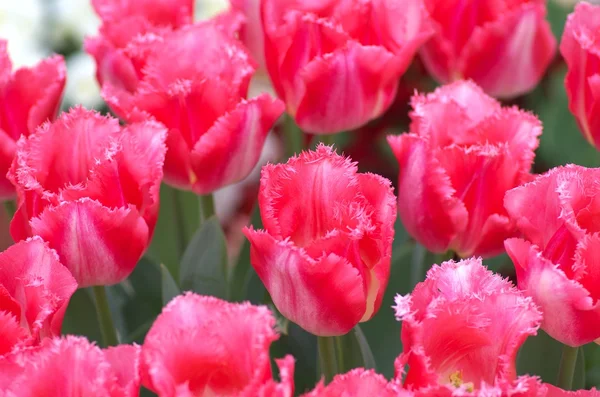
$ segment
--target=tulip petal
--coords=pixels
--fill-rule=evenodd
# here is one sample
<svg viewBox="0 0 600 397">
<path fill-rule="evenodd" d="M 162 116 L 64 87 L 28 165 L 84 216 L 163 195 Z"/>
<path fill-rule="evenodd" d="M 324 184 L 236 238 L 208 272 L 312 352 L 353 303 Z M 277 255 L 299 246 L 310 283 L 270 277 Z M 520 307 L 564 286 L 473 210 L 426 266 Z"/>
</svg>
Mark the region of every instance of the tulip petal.
<svg viewBox="0 0 600 397">
<path fill-rule="evenodd" d="M 360 247 L 361 255 L 365 264 L 373 274 L 369 278 L 372 282 L 376 282 L 377 288 L 368 288 L 369 294 L 367 301 L 367 310 L 363 319 L 368 315 L 368 318 L 377 313 L 381 305 L 389 277 L 392 248 L 395 231 L 393 226 L 397 215 L 397 200 L 393 192 L 393 188 L 390 181 L 378 175 L 366 173 L 357 175 L 362 193 L 374 209 L 373 214 L 375 230 L 368 244 L 362 243 Z"/>
<path fill-rule="evenodd" d="M 594 177 L 582 167 L 569 166 L 559 167 L 551 170 L 531 182 L 513 189 L 507 192 L 504 201 L 505 207 L 510 217 L 516 221 L 519 229 L 533 244 L 545 249 L 557 233 L 567 222 L 575 226 L 568 231 L 576 238 L 582 233 L 576 230 L 575 214 L 572 206 L 578 201 L 585 201 L 585 195 L 583 191 L 583 180 L 588 173 L 587 179 Z"/>
<path fill-rule="evenodd" d="M 53 120 L 58 111 L 66 81 L 66 67 L 64 59 L 60 56 L 55 56 L 44 60 L 32 68 L 22 68 L 16 71 L 13 77 L 3 89 L 2 101 L 11 105 L 8 109 L 2 112 L 4 117 L 2 121 L 3 129 L 11 134 L 12 138 L 16 140 L 22 135 L 29 135 L 40 125 L 49 120 Z"/>
<path fill-rule="evenodd" d="M 51 390 L 53 394 L 68 397 L 91 395 L 117 397 L 133 397 L 139 394 L 139 382 L 133 381 L 133 386 L 126 389 L 121 388 L 122 377 L 111 366 L 106 357 L 105 352 L 82 337 L 68 336 L 64 338 L 55 338 L 44 343 L 40 348 L 28 350 L 24 349 L 0 358 L 0 384 L 9 395 L 17 395 L 25 397 L 44 396 Z M 2 379 L 7 371 L 10 379 Z M 132 361 L 124 365 L 135 366 Z"/>
<path fill-rule="evenodd" d="M 406 134 L 399 136 L 388 136 L 388 141 L 399 163 L 400 169 L 398 191 L 398 213 L 407 231 L 430 250 L 436 252 L 445 252 L 456 235 L 466 228 L 468 221 L 468 213 L 464 204 L 455 197 L 455 190 L 451 185 L 450 179 L 438 160 L 429 153 L 428 142 L 415 134 Z M 416 211 L 415 208 L 425 208 L 426 210 Z"/>
<path fill-rule="evenodd" d="M 362 279 L 359 272 L 345 259 L 334 254 L 326 255 L 319 259 L 313 259 L 288 242 L 278 241 L 265 232 L 245 228 L 244 232 L 251 243 L 251 262 L 255 270 L 271 295 L 274 303 L 282 314 L 306 330 L 316 335 L 325 336 L 345 334 L 355 326 L 364 315 L 366 308 L 366 298 Z"/>
<path fill-rule="evenodd" d="M 389 397 L 400 397 L 400 386 L 389 382 L 383 376 L 376 373 L 372 370 L 366 370 L 362 368 L 356 368 L 344 374 L 336 375 L 328 385 L 324 386 L 322 382 L 311 392 L 303 395 L 303 397 L 335 397 L 339 396 L 350 397 L 372 396 Z"/>
<path fill-rule="evenodd" d="M 124 393 L 123 396 L 136 396 L 139 392 L 139 386 L 141 381 L 140 374 L 140 370 L 141 348 L 136 345 L 121 345 L 114 347 L 110 347 L 103 351 L 107 362 L 109 363 L 116 376 L 116 382 L 119 388 Z"/>
<path fill-rule="evenodd" d="M 410 113 L 411 121 L 411 131 L 428 138 L 433 147 L 443 147 L 453 143 L 461 145 L 471 145 L 478 144 L 481 139 L 481 135 L 477 127 L 484 120 L 491 117 L 501 110 L 500 103 L 486 94 L 481 88 L 471 81 L 459 81 L 438 88 L 432 93 L 425 95 L 414 95 L 411 99 L 411 105 L 414 110 Z"/>
<path fill-rule="evenodd" d="M 287 164 L 267 165 L 262 168 L 259 196 L 261 215 L 265 229 L 274 236 L 284 239 L 289 237 L 299 246 L 303 246 L 316 238 L 324 237 L 328 232 L 337 229 L 345 229 L 347 218 L 342 215 L 351 212 L 348 208 L 357 198 L 359 192 L 356 163 L 335 153 L 332 147 L 319 145 L 315 152 L 305 152 L 288 160 Z"/>
<path fill-rule="evenodd" d="M 284 104 L 278 100 L 273 100 L 269 95 L 265 94 L 248 101 L 241 101 L 235 109 L 218 119 L 214 125 L 197 141 L 191 154 L 191 164 L 197 179 L 192 188 L 198 194 L 207 194 L 221 187 L 240 181 L 250 173 L 259 159 L 267 134 L 274 123 L 284 111 Z"/>
<path fill-rule="evenodd" d="M 142 350 L 142 374 L 144 385 L 162 396 L 189 396 L 209 394 L 220 395 L 236 395 L 245 391 L 257 389 L 271 379 L 269 347 L 277 337 L 274 331 L 275 319 L 266 307 L 253 306 L 247 303 L 234 304 L 211 297 L 201 296 L 191 293 L 184 294 L 173 299 L 163 310 L 154 323 L 147 335 Z"/>
<path fill-rule="evenodd" d="M 549 24 L 545 18 L 545 4 L 523 4 L 520 8 L 507 13 L 495 21 L 484 25 L 479 29 L 475 29 L 461 55 L 460 67 L 463 71 L 463 76 L 474 80 L 488 93 L 493 96 L 507 98 L 514 97 L 527 92 L 537 85 L 555 55 L 557 44 Z"/>
<path fill-rule="evenodd" d="M 98 202 L 86 198 L 73 202 L 65 202 L 55 207 L 47 207 L 39 217 L 31 219 L 32 232 L 41 237 L 59 252 L 61 261 L 73 274 L 80 287 L 95 285 L 110 285 L 121 281 L 129 275 L 142 255 L 148 244 L 149 233 L 148 226 L 135 208 L 131 207 L 127 208 L 111 209 L 103 206 Z"/>
<path fill-rule="evenodd" d="M 165 140 L 167 131 L 163 125 L 152 121 L 135 123 L 124 128 L 122 132 L 106 151 L 103 159 L 96 159 L 96 163 L 84 187 L 68 187 L 61 191 L 62 200 L 73 201 L 86 197 L 100 202 L 105 206 L 111 208 L 124 208 L 131 204 L 137 209 L 147 222 L 152 231 L 158 214 L 159 190 L 166 149 Z"/>
<path fill-rule="evenodd" d="M 403 321 L 402 330 L 403 353 L 396 363 L 397 370 L 404 364 L 409 364 L 409 370 L 404 382 L 404 387 L 417 388 L 453 384 L 457 381 L 479 388 L 483 384 L 494 385 L 497 380 L 512 381 L 516 379 L 516 354 L 527 337 L 536 333 L 542 319 L 542 315 L 531 298 L 527 298 L 509 282 L 487 270 L 481 263 L 481 259 L 469 259 L 457 263 L 450 261 L 434 267 L 428 272 L 426 280 L 418 284 L 410 296 L 396 297 L 396 316 Z"/>
<path fill-rule="evenodd" d="M 0 200 L 7 199 L 13 199 L 15 195 L 15 187 L 6 176 L 10 168 L 16 152 L 16 142 L 5 131 L 0 128 Z"/>
<path fill-rule="evenodd" d="M 591 342 L 600 336 L 600 330 L 594 325 L 600 323 L 600 303 L 595 303 L 587 290 L 579 283 L 568 278 L 562 270 L 542 256 L 538 247 L 526 241 L 519 239 L 510 239 L 505 242 L 506 251 L 515 265 L 519 288 L 534 299 L 544 313 L 553 313 L 557 315 L 546 315 L 542 323 L 542 327 L 549 335 L 563 343 L 572 346 L 579 346 Z"/>
<path fill-rule="evenodd" d="M 475 250 L 480 254 L 489 254 L 493 256 L 502 252 L 504 239 L 513 236 L 516 232 L 513 226 L 506 217 L 500 223 L 498 217 L 489 224 L 489 217 L 494 215 L 505 216 L 505 211 L 501 200 L 490 200 L 489 197 L 500 197 L 507 191 L 520 182 L 520 168 L 514 166 L 515 160 L 506 149 L 499 149 L 493 146 L 477 148 L 465 148 L 453 145 L 439 151 L 436 157 L 450 178 L 452 187 L 456 190 L 454 196 L 460 199 L 468 211 L 468 223 L 465 230 L 452 241 L 451 246 L 461 257 L 470 257 Z M 492 237 L 495 239 L 487 245 L 492 245 L 492 251 L 484 253 L 478 250 L 479 244 L 488 242 L 484 239 Z M 490 229 L 493 225 L 500 227 Z"/>
<path fill-rule="evenodd" d="M 597 111 L 600 103 L 593 91 L 598 92 L 594 81 L 597 81 L 598 71 L 600 67 L 600 49 L 596 43 L 595 35 L 599 27 L 600 8 L 585 2 L 577 3 L 574 13 L 568 16 L 560 46 L 560 51 L 568 66 L 568 70 L 565 80 L 565 86 L 569 102 L 569 108 L 575 117 L 585 138 L 592 144 L 598 141 L 598 131 L 600 131 L 600 117 Z"/>
<path fill-rule="evenodd" d="M 22 317 L 19 321 L 25 321 L 29 332 L 35 343 L 45 336 L 56 336 L 60 335 L 62 320 L 71 296 L 75 292 L 77 285 L 70 273 L 59 261 L 58 256 L 54 250 L 49 249 L 48 245 L 37 236 L 27 240 L 13 245 L 0 254 L 0 288 L 4 289 L 10 296 L 17 297 L 21 303 Z"/>
<path fill-rule="evenodd" d="M 16 317 L 7 311 L 0 310 L 0 356 L 4 355 L 10 352 L 14 347 L 19 345 L 19 343 L 28 339 L 28 335 L 24 328 L 21 327 Z M 2 385 L 2 381 L 0 381 L 0 385 Z"/>
<path fill-rule="evenodd" d="M 105 117 L 80 107 L 75 107 L 52 124 L 48 123 L 40 128 L 27 140 L 23 139 L 19 141 L 15 164 L 9 175 L 17 185 L 22 185 L 28 190 L 43 186 L 45 190 L 51 193 L 58 193 L 60 189 L 68 185 L 77 185 L 85 182 L 98 159 L 104 158 L 106 149 L 114 138 L 120 131 L 118 120 Z M 65 149 L 64 142 L 69 142 L 68 155 Z"/>
<path fill-rule="evenodd" d="M 312 60 L 299 73 L 297 77 L 305 87 L 296 112 L 296 121 L 304 131 L 312 133 L 333 133 L 356 128 L 379 116 L 391 105 L 397 89 L 398 77 L 408 65 L 403 65 L 403 60 L 381 47 L 367 47 L 349 41 L 345 47 Z"/>
</svg>

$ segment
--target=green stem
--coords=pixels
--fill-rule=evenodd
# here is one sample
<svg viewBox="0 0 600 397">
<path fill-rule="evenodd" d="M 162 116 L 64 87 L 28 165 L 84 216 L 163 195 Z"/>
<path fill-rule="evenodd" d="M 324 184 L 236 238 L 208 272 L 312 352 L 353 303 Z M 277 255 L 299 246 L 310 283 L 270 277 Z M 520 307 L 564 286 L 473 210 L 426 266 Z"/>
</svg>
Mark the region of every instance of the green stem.
<svg viewBox="0 0 600 397">
<path fill-rule="evenodd" d="M 288 158 L 301 153 L 303 149 L 304 145 L 303 141 L 304 139 L 304 135 L 302 131 L 296 124 L 292 117 L 286 114 L 285 117 L 283 126 L 284 132 L 286 155 Z"/>
<path fill-rule="evenodd" d="M 94 286 L 93 289 L 98 320 L 101 328 L 101 331 L 105 346 L 115 346 L 119 343 L 115 328 L 113 323 L 105 287 L 103 286 Z"/>
<path fill-rule="evenodd" d="M 215 211 L 213 193 L 208 194 L 199 196 L 200 204 L 201 224 L 211 217 L 211 216 L 215 215 Z"/>
<path fill-rule="evenodd" d="M 188 234 L 186 229 L 186 225 L 183 208 L 184 204 L 182 196 L 183 192 L 175 188 L 171 188 L 172 194 L 172 198 L 174 219 L 175 227 L 176 239 L 178 243 L 179 247 L 179 258 L 181 259 L 185 251 L 190 238 Z M 174 274 L 174 278 L 179 276 Z"/>
<path fill-rule="evenodd" d="M 572 347 L 564 345 L 562 350 L 562 354 L 559 369 L 557 384 L 557 386 L 565 390 L 571 390 L 574 376 L 577 359 L 578 351 L 578 347 Z"/>
<path fill-rule="evenodd" d="M 426 251 L 425 247 L 417 243 L 413 249 L 411 261 L 411 271 L 410 276 L 411 286 L 415 286 L 419 282 L 423 281 L 424 275 L 425 274 L 424 263 L 426 255 Z"/>
<path fill-rule="evenodd" d="M 14 200 L 5 200 L 4 203 L 5 210 L 9 219 L 9 221 L 13 218 L 17 208 L 16 203 Z"/>
<path fill-rule="evenodd" d="M 352 368 L 346 368 L 345 366 L 344 355 L 344 345 L 343 336 L 337 336 L 333 337 L 335 339 L 336 355 L 336 356 L 338 367 L 338 369 L 340 373 L 344 373 L 351 369 Z"/>
<path fill-rule="evenodd" d="M 325 379 L 325 383 L 329 383 L 338 372 L 339 374 L 336 352 L 336 342 L 334 337 L 321 337 L 317 337 L 318 341 L 318 353 L 321 373 Z"/>
</svg>

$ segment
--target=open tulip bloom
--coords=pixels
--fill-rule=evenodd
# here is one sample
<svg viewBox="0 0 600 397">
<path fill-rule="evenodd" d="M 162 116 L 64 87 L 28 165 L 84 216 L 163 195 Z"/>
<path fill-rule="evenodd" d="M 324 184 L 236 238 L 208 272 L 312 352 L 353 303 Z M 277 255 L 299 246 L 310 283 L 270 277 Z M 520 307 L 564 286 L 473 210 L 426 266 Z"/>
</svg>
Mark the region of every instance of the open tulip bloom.
<svg viewBox="0 0 600 397">
<path fill-rule="evenodd" d="M 0 202 L 0 355 L 0 397 L 600 397 L 600 247 L 600 167 L 596 149 L 600 146 L 600 5 L 566 0 L 65 0 L 39 10 L 44 22 L 31 24 L 44 43 L 24 43 L 5 37 L 38 2 L 0 1 Z M 96 111 L 79 106 L 81 50 L 90 56 L 85 78 L 98 86 Z M 98 31 L 90 35 L 87 19 L 76 14 L 81 8 L 97 15 Z M 34 58 L 25 53 L 29 44 L 40 51 Z M 556 32 L 563 32 L 558 55 Z"/>
</svg>

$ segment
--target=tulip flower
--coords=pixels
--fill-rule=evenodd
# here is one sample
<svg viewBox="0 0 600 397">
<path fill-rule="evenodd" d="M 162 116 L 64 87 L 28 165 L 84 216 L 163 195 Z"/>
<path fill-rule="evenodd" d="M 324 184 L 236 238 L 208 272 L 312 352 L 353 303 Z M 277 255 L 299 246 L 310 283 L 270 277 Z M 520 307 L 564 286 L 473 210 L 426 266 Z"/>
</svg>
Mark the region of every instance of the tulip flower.
<svg viewBox="0 0 600 397">
<path fill-rule="evenodd" d="M 274 382 L 272 378 L 269 347 L 278 337 L 274 330 L 275 320 L 267 307 L 253 306 L 248 303 L 236 304 L 209 297 L 187 293 L 173 299 L 163 310 L 152 326 L 145 339 L 142 349 L 142 377 L 144 386 L 164 397 L 209 396 L 253 396 L 292 397 L 294 359 L 290 356 L 278 361 L 281 383 Z"/>
<path fill-rule="evenodd" d="M 505 98 L 514 97 L 528 92 L 538 84 L 555 55 L 556 43 L 549 24 L 545 19 L 546 11 L 546 0 L 503 0 L 463 3 L 458 1 L 438 0 L 425 0 L 427 8 L 437 28 L 437 33 L 421 48 L 421 56 L 429 72 L 441 83 L 447 83 L 461 79 L 472 79 L 490 95 Z"/>
<path fill-rule="evenodd" d="M 330 147 L 321 144 L 317 149 L 292 158 L 285 164 L 263 166 L 258 199 L 264 230 L 243 229 L 251 245 L 251 263 L 270 294 L 275 305 L 282 314 L 309 332 L 321 336 L 341 335 L 350 331 L 357 323 L 370 319 L 379 309 L 389 277 L 391 252 L 396 214 L 395 198 L 390 182 L 385 178 L 372 174 L 358 174 L 356 164 L 339 155 Z"/>
<path fill-rule="evenodd" d="M 583 135 L 590 143 L 600 150 L 600 44 L 597 39 L 600 29 L 600 6 L 582 2 L 577 4 L 575 10 L 567 19 L 560 47 L 560 51 L 568 66 L 568 72 L 565 79 L 565 86 L 569 102 L 569 108 L 576 119 Z"/>
<path fill-rule="evenodd" d="M 0 389 L 8 396 L 33 397 L 46 396 L 74 397 L 87 396 L 120 397 L 138 397 L 140 382 L 139 369 L 139 361 L 140 347 L 133 345 L 122 345 L 102 350 L 82 337 L 67 336 L 63 338 L 48 339 L 38 348 L 20 350 L 0 358 Z"/>
<path fill-rule="evenodd" d="M 26 241 L 19 242 L 0 254 L 0 356 L 9 352 L 14 349 L 38 344 L 44 338 L 60 335 L 63 317 L 72 294 L 76 291 L 77 285 L 70 273 L 59 261 L 57 253 L 38 237 L 34 237 Z"/>
<path fill-rule="evenodd" d="M 160 43 L 155 43 L 149 50 L 139 88 L 131 92 L 109 83 L 104 84 L 103 95 L 110 106 L 120 117 L 131 122 L 153 117 L 169 128 L 167 142 L 168 150 L 165 162 L 165 178 L 167 182 L 179 188 L 192 190 L 198 194 L 208 194 L 219 188 L 239 181 L 249 175 L 258 160 L 268 132 L 284 109 L 283 103 L 266 94 L 247 100 L 248 86 L 255 68 L 246 51 L 239 42 L 224 32 L 214 24 L 205 23 L 186 27 L 166 35 Z"/>
<path fill-rule="evenodd" d="M 506 250 L 514 263 L 519 287 L 535 300 L 545 314 L 541 328 L 554 338 L 567 345 L 574 347 L 583 345 L 600 338 L 600 261 L 598 255 L 600 240 L 598 220 L 600 216 L 600 188 L 598 184 L 600 170 L 570 165 L 553 169 L 529 183 L 508 192 L 505 198 L 505 206 L 510 216 L 516 223 L 525 239 L 510 239 L 505 242 Z"/>
<path fill-rule="evenodd" d="M 399 215 L 407 231 L 430 251 L 442 253 L 452 249 L 464 258 L 474 255 L 491 256 L 502 253 L 504 239 L 517 235 L 514 222 L 509 221 L 503 202 L 505 192 L 529 180 L 529 173 L 542 129 L 540 121 L 534 116 L 515 107 L 504 108 L 472 82 L 461 81 L 439 88 L 432 94 L 413 96 L 410 133 L 397 136 L 389 136 L 388 141 L 399 163 L 398 202 Z"/>
<path fill-rule="evenodd" d="M 332 382 L 326 386 L 321 381 L 314 390 L 303 395 L 303 397 L 340 397 L 338 396 L 351 397 L 375 396 L 384 397 L 412 397 L 412 393 L 401 390 L 400 386 L 394 382 L 389 382 L 382 376 L 376 373 L 372 370 L 367 370 L 360 368 L 352 370 L 345 374 L 335 376 Z"/>
<path fill-rule="evenodd" d="M 0 105 L 0 158 L 0 199 L 12 199 L 15 195 L 15 188 L 5 176 L 13 160 L 16 149 L 16 142 L 21 135 L 29 136 L 39 126 L 45 122 L 54 119 L 59 109 L 66 81 L 66 68 L 64 60 L 61 56 L 53 56 L 42 61 L 32 68 L 21 68 L 13 72 L 12 65 L 7 52 L 7 44 L 6 40 L 0 40 Z"/>
<path fill-rule="evenodd" d="M 130 46 L 132 42 L 141 41 L 151 44 L 156 35 L 192 23 L 194 10 L 194 0 L 92 0 L 92 6 L 102 21 L 99 37 L 86 38 L 84 45 L 87 52 L 95 58 L 97 70 L 96 77 L 101 86 L 107 81 L 133 91 L 137 86 L 143 65 L 143 53 L 132 53 Z"/>
<path fill-rule="evenodd" d="M 410 295 L 396 297 L 396 317 L 402 321 L 402 341 L 403 351 L 396 361 L 397 378 L 402 379 L 404 365 L 408 364 L 409 368 L 404 381 L 404 387 L 415 390 L 441 385 L 472 391 L 506 382 L 516 381 L 516 355 L 521 345 L 529 335 L 535 335 L 542 319 L 542 315 L 531 298 L 526 297 L 508 281 L 494 274 L 483 266 L 480 259 L 473 258 L 457 262 L 450 261 L 430 268 L 425 281 L 417 285 Z"/>
<path fill-rule="evenodd" d="M 405 72 L 417 50 L 433 33 L 432 25 L 424 7 L 423 0 L 410 0 L 399 2 L 392 0 L 368 0 L 357 4 L 350 1 L 266 0 L 261 3 L 262 29 L 264 33 L 264 52 L 266 66 L 278 96 L 285 101 L 288 112 L 305 132 L 319 134 L 330 134 L 357 128 L 378 117 L 385 112 L 394 100 L 400 76 Z M 248 3 L 248 11 L 252 12 L 252 5 Z"/>
<path fill-rule="evenodd" d="M 27 138 L 19 139 L 16 156 L 7 177 L 17 186 L 18 208 L 9 228 L 15 241 L 38 235 L 57 251 L 61 261 L 71 272 L 81 287 L 113 284 L 124 280 L 131 272 L 149 244 L 158 215 L 159 193 L 165 150 L 165 128 L 156 122 L 140 122 L 125 128 L 120 127 L 118 120 L 79 107 L 61 115 L 54 123 L 47 123 Z"/>
</svg>

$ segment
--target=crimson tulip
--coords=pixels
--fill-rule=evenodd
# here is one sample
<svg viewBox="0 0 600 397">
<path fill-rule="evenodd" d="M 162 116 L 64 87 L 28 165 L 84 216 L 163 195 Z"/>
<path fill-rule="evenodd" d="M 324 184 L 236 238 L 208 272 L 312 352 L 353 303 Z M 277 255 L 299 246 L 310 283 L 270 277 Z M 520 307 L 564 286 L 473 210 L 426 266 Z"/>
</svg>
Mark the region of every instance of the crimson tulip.
<svg viewBox="0 0 600 397">
<path fill-rule="evenodd" d="M 553 35 L 549 23 L 545 20 L 546 8 L 546 0 L 495 0 L 464 3 L 456 0 L 426 0 L 425 3 L 437 29 L 436 35 L 422 47 L 421 56 L 429 72 L 442 84 L 462 79 L 472 79 L 490 95 L 505 98 L 515 97 L 531 90 L 538 84 L 556 53 L 556 40 Z"/>
<path fill-rule="evenodd" d="M 563 343 L 574 347 L 583 345 L 600 338 L 600 264 L 598 254 L 600 247 L 600 222 L 600 187 L 598 183 L 600 170 L 571 165 L 553 169 L 529 183 L 506 193 L 505 205 L 509 215 L 516 223 L 524 238 L 509 239 L 505 243 L 507 252 L 514 263 L 519 287 L 534 299 L 545 314 L 542 327 L 549 335 Z"/>
<path fill-rule="evenodd" d="M 464 258 L 474 255 L 491 256 L 502 253 L 504 239 L 517 235 L 515 225 L 508 218 L 502 202 L 505 192 L 529 180 L 531 167 L 542 130 L 541 122 L 531 114 L 513 107 L 501 107 L 500 103 L 488 96 L 471 81 L 460 81 L 437 89 L 433 94 L 413 96 L 410 133 L 397 136 L 389 136 L 388 141 L 399 163 L 398 202 L 399 215 L 407 231 L 430 251 L 442 253 L 452 249 Z"/>
<path fill-rule="evenodd" d="M 264 33 L 264 53 L 266 66 L 277 95 L 285 101 L 288 112 L 305 132 L 320 134 L 330 134 L 357 128 L 378 117 L 386 111 L 394 100 L 400 76 L 405 72 L 417 50 L 434 32 L 422 0 L 407 0 L 400 3 L 395 0 L 371 0 L 358 2 L 331 0 L 317 2 L 306 0 L 264 0 L 261 4 L 262 29 Z M 248 3 L 248 10 L 253 11 L 252 3 Z"/>
<path fill-rule="evenodd" d="M 516 358 L 518 350 L 528 336 L 535 335 L 542 319 L 542 315 L 531 298 L 527 297 L 508 281 L 494 274 L 483 266 L 480 259 L 474 258 L 457 262 L 450 261 L 439 265 L 435 265 L 428 271 L 426 280 L 418 284 L 410 295 L 396 296 L 396 317 L 402 321 L 402 341 L 403 351 L 396 361 L 397 378 L 402 379 L 405 364 L 410 367 L 404 379 L 404 387 L 417 390 L 439 385 L 473 391 L 488 387 L 498 387 L 503 382 L 512 382 L 516 380 Z"/>
<path fill-rule="evenodd" d="M 13 72 L 11 63 L 7 50 L 7 43 L 4 39 L 0 41 L 0 199 L 12 199 L 15 195 L 15 188 L 6 177 L 16 151 L 16 142 L 21 135 L 28 136 L 39 126 L 47 121 L 53 121 L 59 109 L 66 81 L 66 67 L 63 57 L 55 56 L 45 59 L 32 68 L 24 67 Z"/>
<path fill-rule="evenodd" d="M 268 132 L 279 116 L 283 113 L 284 104 L 266 94 L 247 100 L 248 85 L 256 67 L 247 52 L 239 42 L 213 23 L 204 23 L 189 26 L 165 35 L 160 42 L 147 49 L 148 53 L 138 88 L 132 92 L 108 82 L 104 84 L 103 95 L 110 106 L 120 117 L 131 122 L 153 117 L 169 128 L 167 143 L 168 149 L 164 169 L 166 181 L 179 188 L 192 190 L 198 194 L 206 194 L 225 186 L 239 181 L 249 175 L 258 160 Z"/>
<path fill-rule="evenodd" d="M 582 133 L 587 140 L 597 148 L 600 148 L 600 85 L 600 43 L 596 38 L 600 32 L 600 6 L 584 2 L 577 4 L 574 12 L 568 16 L 560 46 L 560 51 L 568 66 L 568 72 L 565 79 L 565 87 L 569 102 L 569 109 L 575 117 Z"/>
<path fill-rule="evenodd" d="M 265 230 L 243 229 L 251 245 L 251 263 L 272 297 L 274 303 L 282 314 L 309 332 L 321 336 L 344 335 L 358 323 L 370 319 L 379 309 L 389 277 L 391 252 L 396 214 L 396 203 L 390 181 L 375 174 L 359 174 L 355 163 L 335 153 L 333 148 L 321 144 L 315 151 L 305 152 L 288 160 L 286 164 L 263 166 L 258 201 Z"/>
<path fill-rule="evenodd" d="M 16 155 L 8 176 L 17 188 L 18 208 L 9 228 L 15 242 L 37 234 L 57 251 L 61 261 L 71 272 L 81 287 L 113 284 L 124 280 L 131 272 L 149 244 L 157 220 L 159 201 L 159 189 L 165 152 L 166 128 L 155 122 L 141 122 L 122 128 L 116 119 L 77 107 L 62 115 L 53 123 L 47 123 L 32 134 L 19 140 Z"/>
<path fill-rule="evenodd" d="M 37 236 L 13 245 L 0 254 L 0 355 L 6 354 L 15 349 L 38 344 L 43 338 L 59 336 L 64 315 L 71 296 L 77 288 L 77 283 L 66 268 L 61 264 L 55 251 L 50 248 Z"/>
<path fill-rule="evenodd" d="M 46 339 L 40 347 L 18 350 L 11 354 L 0 357 L 0 389 L 4 396 L 37 397 L 43 396 L 58 397 L 101 396 L 106 397 L 138 397 L 140 384 L 139 365 L 140 347 L 133 345 L 122 345 L 102 350 L 83 337 L 68 336 L 63 338 Z"/>
<path fill-rule="evenodd" d="M 144 386 L 164 397 L 211 396 L 226 396 L 293 397 L 293 380 L 294 359 L 290 356 L 277 361 L 280 373 L 281 383 L 274 382 L 272 378 L 269 347 L 278 337 L 274 330 L 275 320 L 268 308 L 247 303 L 237 304 L 210 297 L 187 293 L 173 299 L 156 319 L 145 339 L 142 349 L 142 377 Z"/>
</svg>

